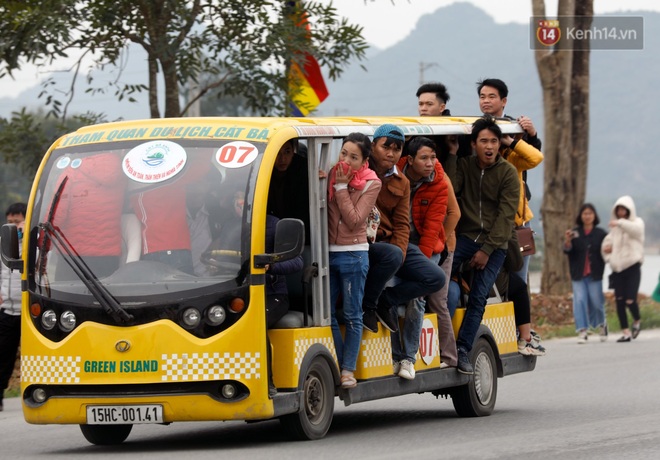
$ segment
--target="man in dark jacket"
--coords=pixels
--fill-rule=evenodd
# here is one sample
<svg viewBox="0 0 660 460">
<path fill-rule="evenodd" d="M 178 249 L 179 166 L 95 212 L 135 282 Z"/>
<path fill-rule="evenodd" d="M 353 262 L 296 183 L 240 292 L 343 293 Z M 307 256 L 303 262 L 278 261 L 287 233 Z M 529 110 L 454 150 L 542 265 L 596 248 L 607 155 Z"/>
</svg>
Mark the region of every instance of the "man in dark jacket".
<svg viewBox="0 0 660 460">
<path fill-rule="evenodd" d="M 471 135 L 472 145 L 477 155 L 462 158 L 458 161 L 456 176 L 452 181 L 455 185 L 455 191 L 461 210 L 461 218 L 456 229 L 457 244 L 454 256 L 452 271 L 456 272 L 466 260 L 474 272 L 465 316 L 457 338 L 458 362 L 458 371 L 469 375 L 474 372 L 468 356 L 483 316 L 489 292 L 505 259 L 508 241 L 514 224 L 514 220 L 519 201 L 520 183 L 515 167 L 501 157 L 498 152 L 500 147 L 502 132 L 492 117 L 486 116 L 474 122 Z"/>
<path fill-rule="evenodd" d="M 477 92 L 479 96 L 479 105 L 482 113 L 490 115 L 496 118 L 504 118 L 513 121 L 517 121 L 523 130 L 522 139 L 540 152 L 542 149 L 542 143 L 537 134 L 537 131 L 532 121 L 529 117 L 523 115 L 515 118 L 504 113 L 505 108 L 508 96 L 508 88 L 504 81 L 494 78 L 489 78 L 477 82 Z M 531 255 L 526 255 L 523 259 L 523 265 L 521 269 L 516 272 L 524 281 L 528 281 L 528 272 Z M 527 182 L 527 170 L 522 172 L 522 178 L 525 196 L 528 202 L 531 198 L 531 194 Z M 521 225 L 526 227 L 530 226 L 529 219 Z M 525 215 L 521 216 L 525 221 Z M 534 216 L 527 216 L 530 219 Z M 516 135 L 516 140 L 520 137 Z"/>
<path fill-rule="evenodd" d="M 373 139 L 370 167 L 375 171 L 382 183 L 376 204 L 380 212 L 381 219 L 375 243 L 369 246 L 369 261 L 370 267 L 365 284 L 363 303 L 364 314 L 363 318 L 364 328 L 376 333 L 378 320 L 392 332 L 398 332 L 398 317 L 396 311 L 397 306 L 406 304 L 409 300 L 435 292 L 443 286 L 445 281 L 444 274 L 439 267 L 428 259 L 417 246 L 409 244 L 410 228 L 410 182 L 396 166 L 401 156 L 405 139 L 402 130 L 395 125 L 385 124 L 376 129 Z M 414 379 L 414 357 L 405 362 L 405 378 Z M 401 281 L 395 286 L 385 287 L 394 274 Z M 398 374 L 402 367 L 395 366 L 394 369 Z"/>
</svg>

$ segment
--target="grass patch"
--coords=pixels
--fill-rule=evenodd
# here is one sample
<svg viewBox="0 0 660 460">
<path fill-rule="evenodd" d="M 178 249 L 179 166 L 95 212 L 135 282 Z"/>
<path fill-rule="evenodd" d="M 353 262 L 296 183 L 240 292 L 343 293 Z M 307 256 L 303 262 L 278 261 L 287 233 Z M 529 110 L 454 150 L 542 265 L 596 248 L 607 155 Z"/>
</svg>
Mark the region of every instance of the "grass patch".
<svg viewBox="0 0 660 460">
<path fill-rule="evenodd" d="M 572 313 L 572 300 L 570 295 L 544 300 L 544 305 L 537 305 L 532 307 L 532 326 L 545 338 L 551 338 L 572 337 L 576 336 L 574 321 Z M 660 304 L 649 297 L 644 296 L 639 299 L 641 322 L 642 330 L 647 329 L 660 328 Z M 606 297 L 605 312 L 610 333 L 619 333 L 621 330 L 612 293 L 608 293 Z M 629 324 L 632 324 L 632 317 L 628 311 Z"/>
<path fill-rule="evenodd" d="M 18 397 L 20 394 L 20 388 L 16 387 L 11 387 L 6 389 L 4 393 L 4 397 L 7 398 Z"/>
</svg>

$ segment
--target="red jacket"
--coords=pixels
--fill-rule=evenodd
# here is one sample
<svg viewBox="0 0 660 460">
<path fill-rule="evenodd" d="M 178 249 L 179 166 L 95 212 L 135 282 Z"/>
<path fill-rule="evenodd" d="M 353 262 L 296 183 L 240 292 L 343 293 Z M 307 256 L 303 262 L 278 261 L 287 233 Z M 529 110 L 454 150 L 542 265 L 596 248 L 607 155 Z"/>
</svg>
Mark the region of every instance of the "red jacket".
<svg viewBox="0 0 660 460">
<path fill-rule="evenodd" d="M 122 170 L 120 157 L 113 153 L 103 153 L 83 158 L 77 166 L 68 166 L 62 169 L 61 175 L 57 180 L 56 190 L 64 178 L 68 177 L 54 215 L 52 224 L 59 228 L 78 254 L 82 256 L 119 256 L 121 252 L 121 228 L 120 223 L 127 178 Z"/>
<path fill-rule="evenodd" d="M 412 192 L 413 185 L 411 182 L 411 210 L 412 220 L 420 238 L 418 246 L 427 257 L 442 252 L 445 245 L 446 238 L 443 224 L 447 213 L 448 193 L 448 179 L 439 161 L 435 162 L 435 173 L 432 182 L 424 182 L 416 191 Z M 396 166 L 405 173 L 407 157 L 402 157 Z"/>
</svg>

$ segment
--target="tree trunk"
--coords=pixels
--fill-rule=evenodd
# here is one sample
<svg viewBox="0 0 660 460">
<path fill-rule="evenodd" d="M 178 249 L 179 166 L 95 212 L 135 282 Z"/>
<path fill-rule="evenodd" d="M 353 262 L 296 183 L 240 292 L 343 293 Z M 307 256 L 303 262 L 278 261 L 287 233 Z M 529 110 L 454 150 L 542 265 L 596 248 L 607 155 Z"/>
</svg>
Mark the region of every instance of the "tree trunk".
<svg viewBox="0 0 660 460">
<path fill-rule="evenodd" d="M 181 112 L 179 96 L 180 90 L 177 75 L 177 67 L 175 61 L 161 61 L 161 65 L 163 69 L 164 78 L 165 100 L 165 106 L 164 117 L 168 118 L 181 116 Z"/>
<path fill-rule="evenodd" d="M 537 50 L 535 54 L 538 71 L 543 91 L 545 127 L 544 140 L 544 192 L 541 210 L 545 240 L 545 250 L 541 283 L 541 292 L 545 294 L 564 294 L 571 291 L 567 259 L 562 250 L 564 231 L 573 226 L 577 212 L 585 197 L 588 155 L 588 130 L 589 48 L 578 50 L 567 49 L 568 42 L 560 40 L 552 51 Z M 593 13 L 593 0 L 559 0 L 558 15 L 562 29 L 573 25 L 581 28 L 590 26 Z M 545 17 L 545 4 L 543 0 L 532 0 L 534 17 Z M 574 20 L 570 17 L 586 15 Z"/>
<path fill-rule="evenodd" d="M 158 83 L 157 79 L 158 71 L 158 62 L 156 58 L 150 55 L 148 62 L 149 99 L 150 115 L 151 118 L 160 118 L 160 114 L 158 104 Z"/>
</svg>

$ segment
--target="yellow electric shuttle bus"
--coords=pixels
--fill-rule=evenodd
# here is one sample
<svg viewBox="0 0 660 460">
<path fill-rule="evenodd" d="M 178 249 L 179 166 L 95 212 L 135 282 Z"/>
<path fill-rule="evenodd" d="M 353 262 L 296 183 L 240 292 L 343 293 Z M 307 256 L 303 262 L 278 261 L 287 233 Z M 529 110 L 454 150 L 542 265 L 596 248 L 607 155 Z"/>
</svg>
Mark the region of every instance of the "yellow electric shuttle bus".
<svg viewBox="0 0 660 460">
<path fill-rule="evenodd" d="M 364 330 L 356 372 L 357 388 L 339 389 L 339 373 L 330 325 L 326 200 L 327 180 L 318 173 L 336 163 L 342 138 L 353 131 L 371 135 L 382 123 L 395 123 L 409 136 L 468 134 L 475 118 L 190 118 L 129 121 L 85 127 L 58 139 L 46 154 L 33 182 L 21 249 L 15 225 L 2 226 L 2 262 L 22 275 L 21 397 L 26 421 L 33 424 L 79 424 L 86 439 L 93 444 L 116 444 L 125 441 L 134 424 L 167 424 L 180 421 L 279 420 L 296 439 L 323 438 L 331 424 L 336 396 L 346 405 L 414 393 L 451 397 L 459 416 L 491 415 L 496 401 L 497 378 L 534 369 L 536 358 L 518 354 L 513 303 L 491 299 L 470 356 L 476 372 L 470 377 L 440 366 L 436 315 L 426 314 L 414 381 L 404 380 L 392 374 L 390 331 L 381 328 L 377 334 Z M 291 139 L 307 148 L 310 238 L 306 241 L 303 221 L 282 218 L 277 225 L 274 251 L 266 252 L 265 235 L 269 189 L 278 150 Z M 304 255 L 303 271 L 287 277 L 292 309 L 272 328 L 267 330 L 265 317 L 265 265 Z M 206 209 L 202 228 L 189 227 L 187 208 Z M 518 124 L 501 121 L 504 133 L 520 133 Z M 457 332 L 464 310 L 458 309 L 453 320 Z M 269 392 L 269 374 L 277 390 Z"/>
</svg>

